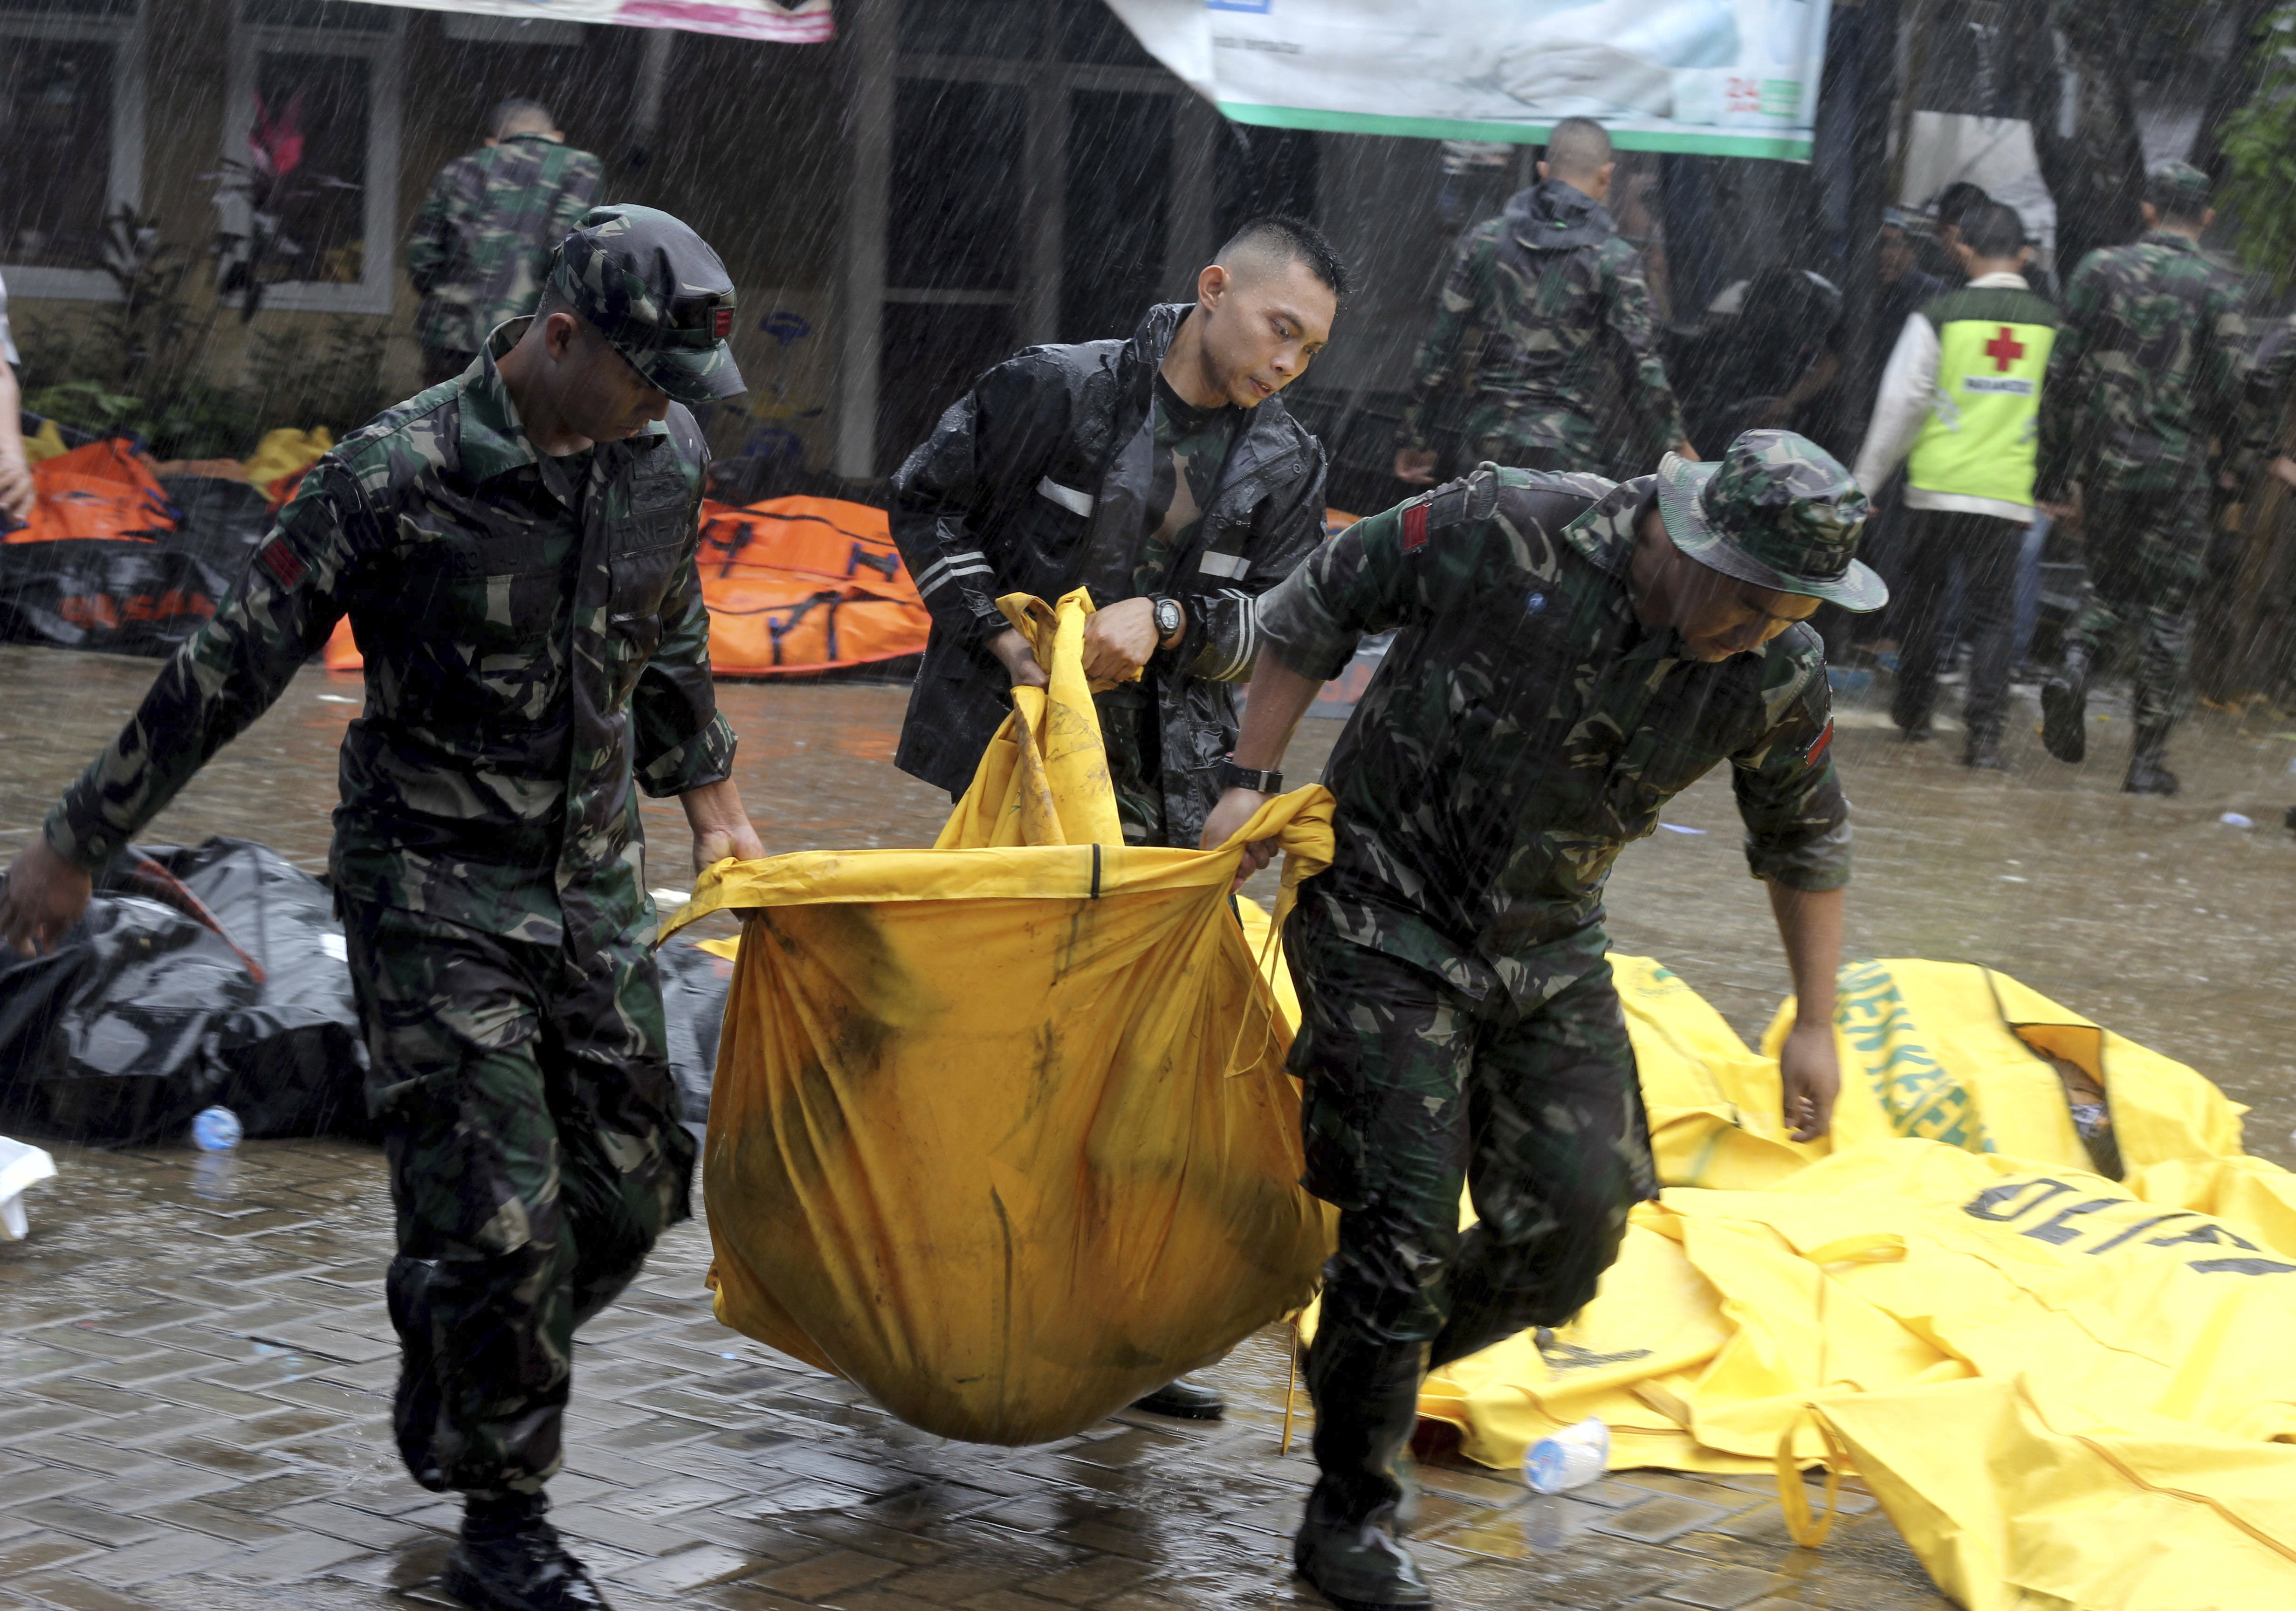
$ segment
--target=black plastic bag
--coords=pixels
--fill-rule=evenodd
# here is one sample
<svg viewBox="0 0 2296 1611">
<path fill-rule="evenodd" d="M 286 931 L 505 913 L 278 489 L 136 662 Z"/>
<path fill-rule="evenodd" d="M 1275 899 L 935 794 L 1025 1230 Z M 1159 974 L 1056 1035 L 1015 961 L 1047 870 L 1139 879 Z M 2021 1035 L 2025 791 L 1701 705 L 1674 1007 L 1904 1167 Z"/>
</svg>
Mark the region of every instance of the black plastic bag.
<svg viewBox="0 0 2296 1611">
<path fill-rule="evenodd" d="M 175 528 L 151 541 L 78 538 L 0 546 L 0 639 L 163 658 L 209 619 L 244 573 L 250 555 L 269 529 L 272 516 L 261 492 L 245 484 L 211 478 L 169 476 L 161 483 L 182 514 Z"/>
<path fill-rule="evenodd" d="M 131 849 L 105 877 L 85 915 L 48 957 L 28 959 L 0 951 L 0 1110 L 20 1127 L 81 1142 L 125 1145 L 179 1136 L 197 1112 L 212 1105 L 232 1108 L 250 1138 L 366 1131 L 364 1047 L 359 1037 L 341 937 L 325 886 L 260 844 L 221 837 L 191 849 Z"/>
<path fill-rule="evenodd" d="M 670 1061 L 679 1091 L 682 1120 L 692 1128 L 706 1125 L 726 1004 L 734 965 L 685 941 L 673 941 L 657 952 L 665 1010 Z"/>
</svg>

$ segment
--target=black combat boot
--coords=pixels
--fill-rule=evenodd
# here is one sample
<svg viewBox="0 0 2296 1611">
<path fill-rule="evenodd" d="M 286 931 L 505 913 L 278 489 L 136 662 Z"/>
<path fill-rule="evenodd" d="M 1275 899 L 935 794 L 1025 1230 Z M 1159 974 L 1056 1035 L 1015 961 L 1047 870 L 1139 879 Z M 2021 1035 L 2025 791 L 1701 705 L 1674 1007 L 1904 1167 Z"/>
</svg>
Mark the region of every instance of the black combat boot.
<svg viewBox="0 0 2296 1611">
<path fill-rule="evenodd" d="M 2122 787 L 2124 793 L 2170 796 L 2179 793 L 2179 781 L 2165 764 L 2165 749 L 2171 724 L 2164 723 L 2141 726 L 2136 729 L 2130 760 Z"/>
<path fill-rule="evenodd" d="M 1341 1325 L 1325 1324 L 1318 1332 L 1306 1374 L 1317 1414 L 1313 1449 L 1322 1475 L 1308 1500 L 1294 1548 L 1295 1566 L 1322 1592 L 1346 1611 L 1374 1607 L 1427 1607 L 1433 1602 L 1426 1580 L 1396 1537 L 1408 1493 L 1406 1451 L 1428 1351 L 1425 1344 L 1393 1344 L 1373 1343 Z"/>
<path fill-rule="evenodd" d="M 1973 771 L 2005 772 L 2009 769 L 1999 754 L 1999 733 L 1972 727 L 1965 736 L 1963 764 Z"/>
<path fill-rule="evenodd" d="M 2085 648 L 2069 645 L 2064 650 L 2060 668 L 2041 688 L 2041 699 L 2044 713 L 2043 741 L 2051 756 L 2070 764 L 2083 760 L 2086 752 L 2085 707 L 2089 671 L 2089 654 Z"/>
<path fill-rule="evenodd" d="M 442 1574 L 440 1586 L 467 1605 L 488 1611 L 609 1611 L 609 1606 L 583 1566 L 565 1550 L 554 1528 L 543 1518 L 549 1505 L 545 1496 L 537 1494 L 491 1500 L 468 1499 L 459 1541 Z"/>
<path fill-rule="evenodd" d="M 1134 1402 L 1133 1409 L 1178 1418 L 1215 1421 L 1224 1417 L 1225 1402 L 1218 1390 L 1188 1376 L 1183 1376 Z"/>
</svg>

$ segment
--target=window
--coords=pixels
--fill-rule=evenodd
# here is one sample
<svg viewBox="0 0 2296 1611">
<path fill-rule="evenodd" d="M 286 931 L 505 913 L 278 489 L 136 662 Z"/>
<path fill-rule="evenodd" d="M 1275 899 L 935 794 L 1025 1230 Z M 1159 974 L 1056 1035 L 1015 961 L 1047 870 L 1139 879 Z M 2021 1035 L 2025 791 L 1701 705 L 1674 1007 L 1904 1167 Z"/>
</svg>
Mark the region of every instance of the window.
<svg viewBox="0 0 2296 1611">
<path fill-rule="evenodd" d="M 0 0 L 0 267 L 12 296 L 111 299 L 117 289 L 102 269 L 104 218 L 119 205 L 140 206 L 144 105 L 142 29 L 138 0 Z"/>
<path fill-rule="evenodd" d="M 234 263 L 242 274 L 251 259 L 266 306 L 291 309 L 380 314 L 390 311 L 394 287 L 403 12 L 395 8 L 309 0 L 243 0 L 234 33 L 226 124 L 226 162 L 233 179 L 218 203 L 226 229 L 243 239 Z"/>
</svg>

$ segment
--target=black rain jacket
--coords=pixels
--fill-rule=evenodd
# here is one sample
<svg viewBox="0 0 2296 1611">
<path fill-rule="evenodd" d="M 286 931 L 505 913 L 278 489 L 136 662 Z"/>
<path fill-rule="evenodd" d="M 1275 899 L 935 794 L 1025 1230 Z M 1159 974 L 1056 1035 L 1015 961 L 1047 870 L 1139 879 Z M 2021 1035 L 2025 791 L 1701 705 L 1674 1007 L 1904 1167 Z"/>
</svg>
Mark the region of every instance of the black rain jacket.
<svg viewBox="0 0 2296 1611">
<path fill-rule="evenodd" d="M 1144 538 L 1153 473 L 1152 382 L 1173 337 L 1193 304 L 1155 306 L 1130 339 L 1029 348 L 985 374 L 895 473 L 890 530 L 933 618 L 895 761 L 904 770 L 955 793 L 969 786 L 983 753 L 1011 707 L 1006 673 L 986 644 L 1008 626 L 995 600 L 1016 591 L 1050 601 L 1087 585 L 1097 606 L 1131 596 L 1132 558 Z M 1158 653 L 1143 672 L 1158 694 L 1163 803 L 1171 843 L 1192 848 L 1219 792 L 1214 772 L 1237 735 L 1234 685 L 1248 680 L 1259 651 L 1255 601 L 1314 551 L 1322 536 L 1326 468 L 1323 447 L 1272 397 L 1251 410 L 1228 452 L 1216 490 L 1189 545 L 1177 555 L 1166 588 L 1185 609 L 1187 630 L 1177 646 Z"/>
</svg>

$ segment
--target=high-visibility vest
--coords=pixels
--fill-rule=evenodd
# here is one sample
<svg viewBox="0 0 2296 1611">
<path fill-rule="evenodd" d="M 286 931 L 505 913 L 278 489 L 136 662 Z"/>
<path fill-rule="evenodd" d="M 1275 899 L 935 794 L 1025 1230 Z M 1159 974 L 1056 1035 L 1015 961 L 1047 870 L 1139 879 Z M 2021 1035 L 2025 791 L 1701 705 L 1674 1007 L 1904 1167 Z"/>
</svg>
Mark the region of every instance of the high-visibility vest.
<svg viewBox="0 0 2296 1611">
<path fill-rule="evenodd" d="M 2010 287 L 1964 288 L 1935 298 L 1919 310 L 1939 336 L 1939 361 L 1930 415 L 1909 455 L 1907 473 L 1911 487 L 1931 492 L 1982 497 L 2030 505 L 2033 499 L 2038 400 L 2059 320 L 2058 309 L 2038 294 Z"/>
</svg>

